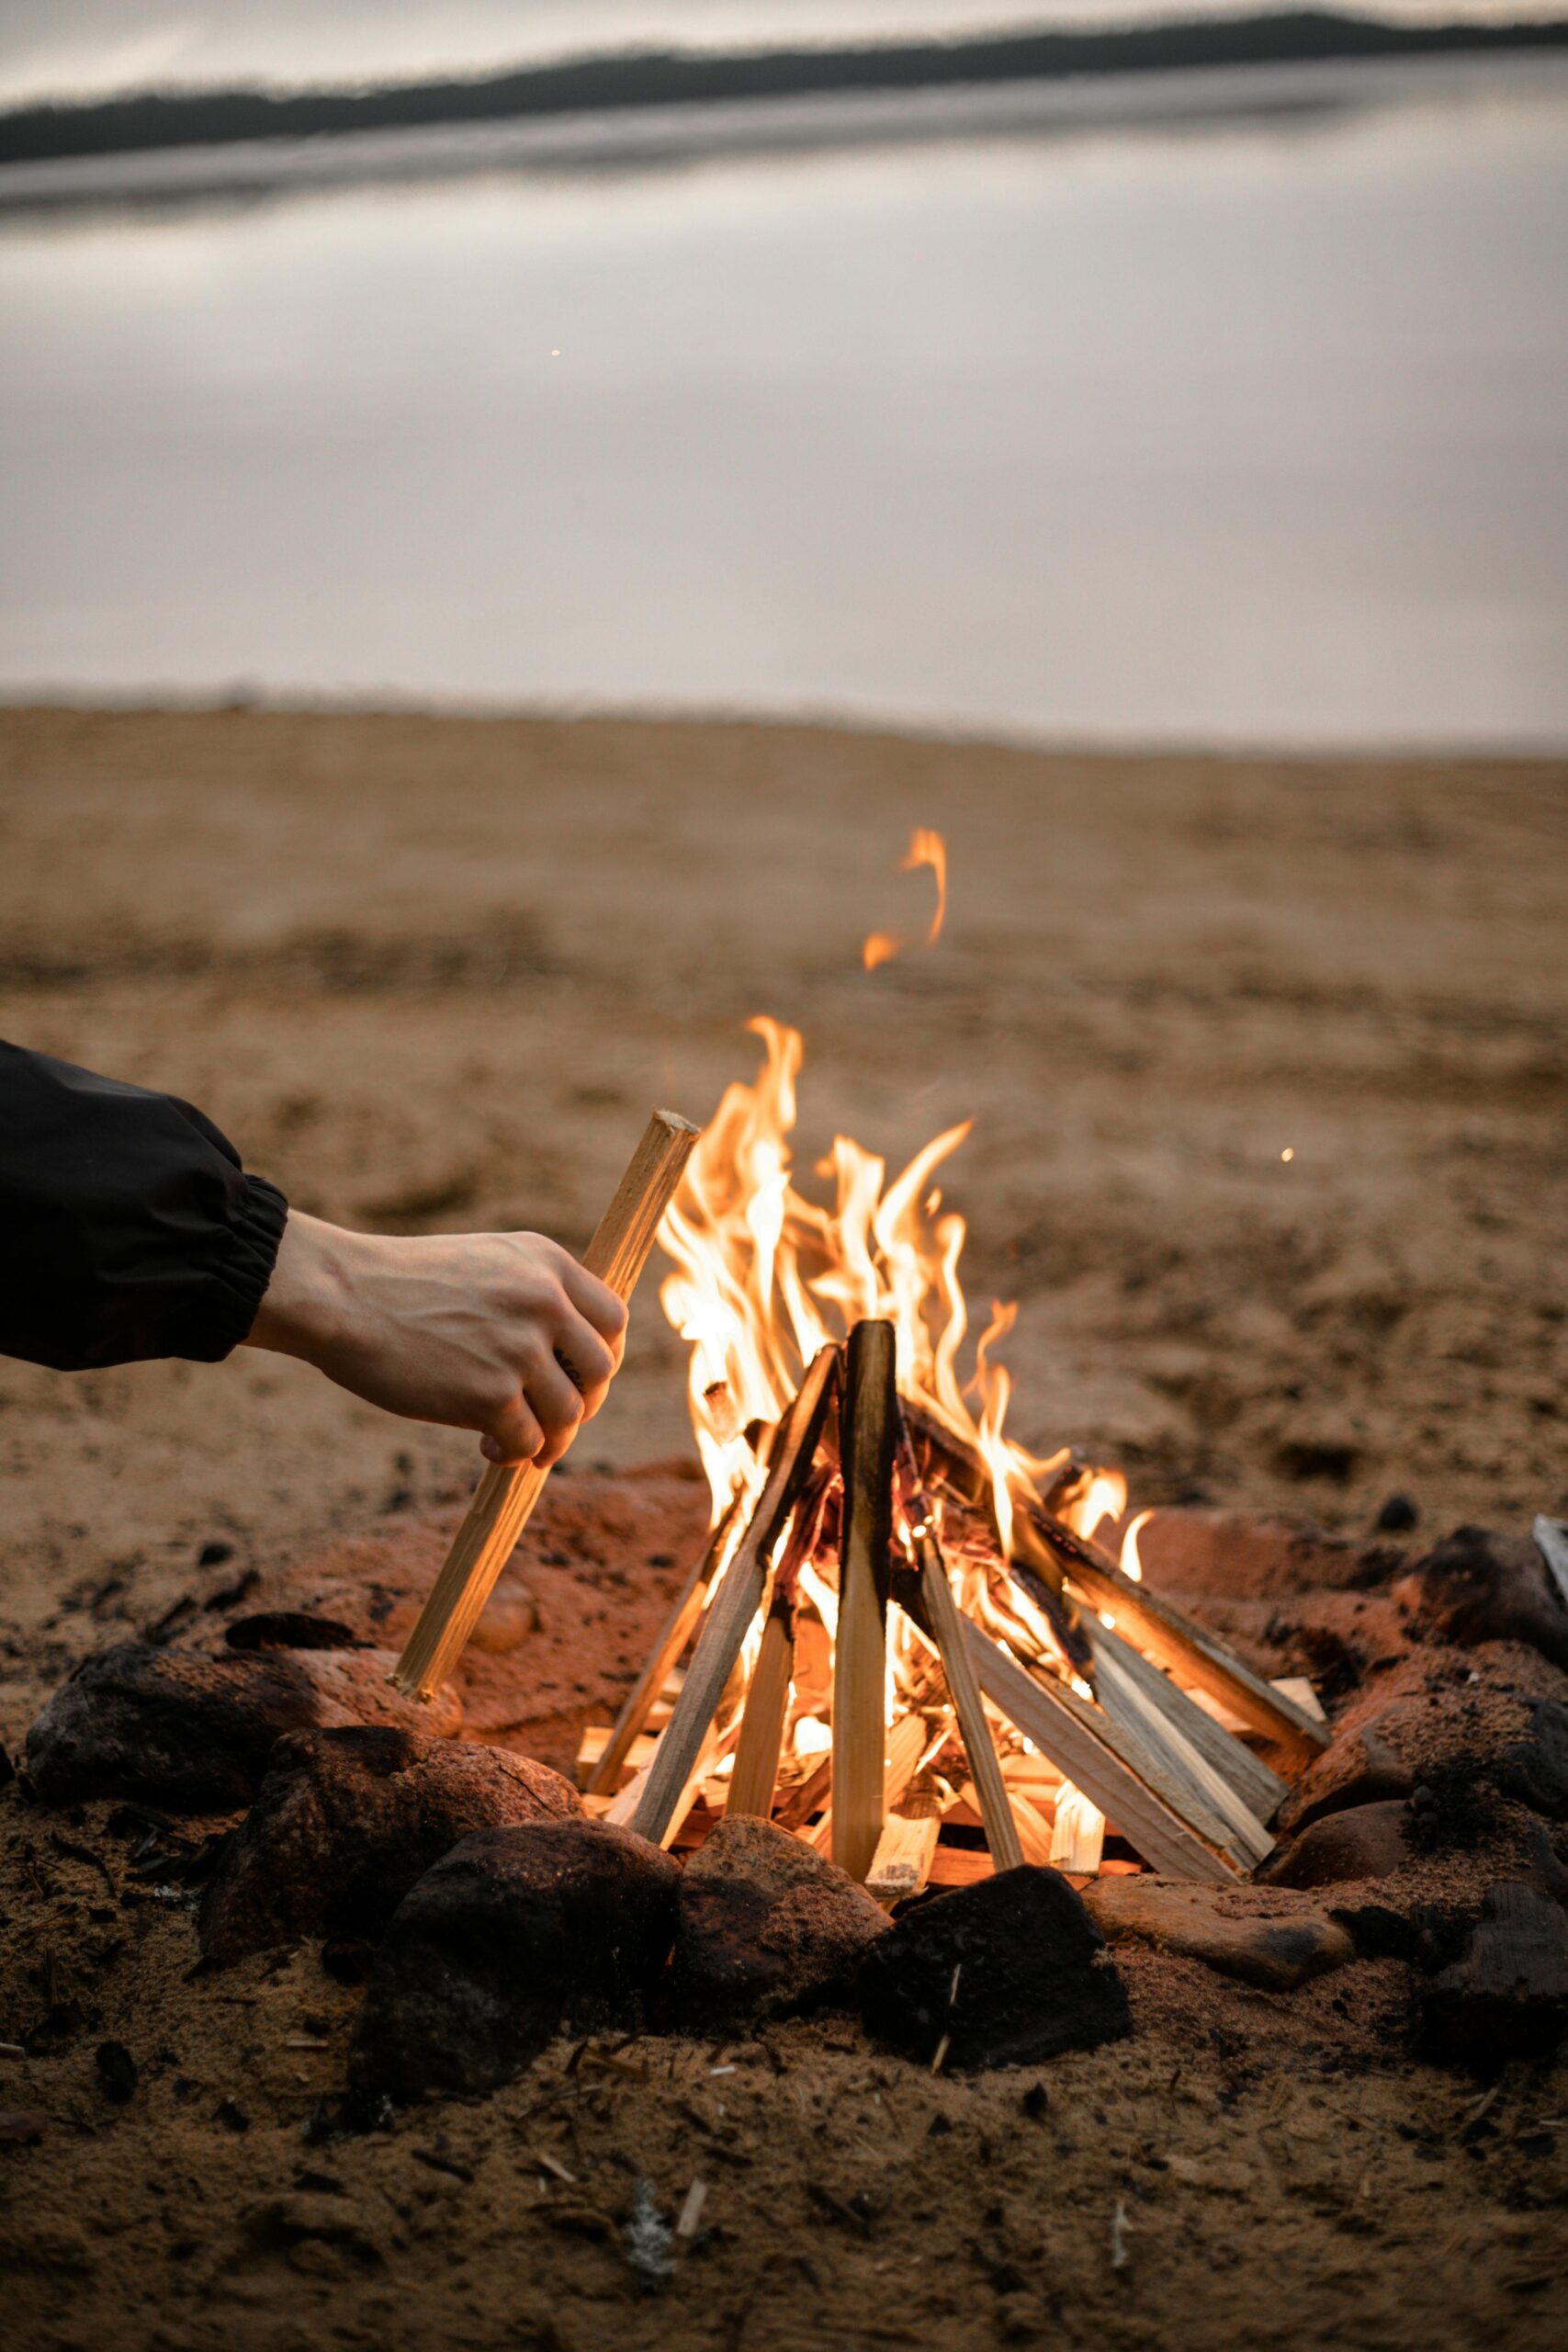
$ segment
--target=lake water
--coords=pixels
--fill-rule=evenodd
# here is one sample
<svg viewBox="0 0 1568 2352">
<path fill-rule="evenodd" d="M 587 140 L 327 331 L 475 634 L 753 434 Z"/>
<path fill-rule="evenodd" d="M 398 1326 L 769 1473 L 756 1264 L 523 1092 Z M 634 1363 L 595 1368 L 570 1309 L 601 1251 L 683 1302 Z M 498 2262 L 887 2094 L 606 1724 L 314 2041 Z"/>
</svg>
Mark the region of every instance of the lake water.
<svg viewBox="0 0 1568 2352">
<path fill-rule="evenodd" d="M 815 711 L 1038 736 L 1228 742 L 1517 745 L 1568 742 L 1568 70 L 1540 60 L 1403 68 L 1193 96 L 1181 114 L 1075 122 L 1013 92 L 1008 119 L 811 114 L 642 140 L 621 124 L 577 152 L 470 153 L 467 171 L 406 158 L 375 181 L 267 186 L 153 201 L 0 211 L 0 691 L 288 695 Z"/>
</svg>

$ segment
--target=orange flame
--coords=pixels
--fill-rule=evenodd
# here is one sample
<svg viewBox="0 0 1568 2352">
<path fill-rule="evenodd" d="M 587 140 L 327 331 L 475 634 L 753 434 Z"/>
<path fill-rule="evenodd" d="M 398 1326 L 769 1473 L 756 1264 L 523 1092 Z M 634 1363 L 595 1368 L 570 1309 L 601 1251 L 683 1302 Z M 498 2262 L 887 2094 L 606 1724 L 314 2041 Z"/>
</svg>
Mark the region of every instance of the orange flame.
<svg viewBox="0 0 1568 2352">
<path fill-rule="evenodd" d="M 912 832 L 909 846 L 897 870 L 909 873 L 928 866 L 932 873 L 936 889 L 936 907 L 922 944 L 935 945 L 943 927 L 947 898 L 947 855 L 944 837 L 931 828 L 916 827 Z M 905 934 L 874 931 L 865 938 L 863 948 L 863 967 L 869 972 L 896 957 L 908 943 Z"/>
<path fill-rule="evenodd" d="M 947 866 L 946 847 L 943 836 L 931 829 L 918 828 L 913 831 L 909 848 L 902 863 L 901 871 L 914 871 L 928 865 L 932 871 L 937 895 L 936 908 L 925 941 L 926 945 L 934 945 L 941 935 L 945 915 L 947 890 Z"/>
<path fill-rule="evenodd" d="M 900 1383 L 906 1393 L 985 1453 L 1002 1493 L 1020 1485 L 1033 1493 L 1039 1475 L 1061 1463 L 1043 1464 L 1001 1434 L 1010 1380 L 987 1352 L 1010 1327 L 1014 1308 L 998 1307 L 966 1380 L 959 1368 L 968 1316 L 958 1272 L 965 1221 L 943 1207 L 932 1175 L 969 1133 L 967 1121 L 935 1137 L 889 1182 L 884 1160 L 840 1135 L 817 1172 L 831 1181 L 831 1205 L 808 1199 L 794 1185 L 790 1147 L 803 1046 L 798 1032 L 763 1016 L 748 1024 L 766 1048 L 755 1083 L 731 1083 L 700 1140 L 659 1237 L 674 1267 L 660 1287 L 669 1320 L 690 1344 L 689 1391 L 693 1421 L 718 1512 L 757 1474 L 746 1426 L 779 1418 L 815 1351 L 866 1317 L 886 1317 L 896 1325 Z"/>
</svg>

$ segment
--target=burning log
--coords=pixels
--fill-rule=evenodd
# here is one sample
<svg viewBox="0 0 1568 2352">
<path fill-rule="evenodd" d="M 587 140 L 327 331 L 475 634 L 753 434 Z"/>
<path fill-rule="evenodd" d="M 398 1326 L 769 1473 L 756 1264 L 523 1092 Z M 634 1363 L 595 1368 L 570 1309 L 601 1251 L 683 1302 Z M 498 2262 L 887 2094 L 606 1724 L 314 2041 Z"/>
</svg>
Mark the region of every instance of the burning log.
<svg viewBox="0 0 1568 2352">
<path fill-rule="evenodd" d="M 1223 1643 L 1167 1600 L 1129 1577 L 1097 1545 L 1036 1509 L 1027 1515 L 1069 1579 L 1094 1607 L 1114 1612 L 1119 1626 L 1133 1634 L 1146 1655 L 1193 1687 L 1208 1692 L 1280 1753 L 1293 1769 L 1304 1768 L 1327 1744 L 1326 1729 L 1258 1675 Z"/>
<path fill-rule="evenodd" d="M 905 1444 L 907 1473 L 913 1488 L 910 1500 L 919 1515 L 910 1535 L 919 1565 L 920 1601 L 938 1652 L 979 1800 L 979 1808 L 994 1865 L 998 1871 L 1017 1866 L 1025 1859 L 985 1713 L 980 1690 L 964 1643 L 961 1619 L 928 1500 L 919 1487 L 906 1432 Z"/>
<path fill-rule="evenodd" d="M 850 1334 L 840 1430 L 840 1454 L 845 1493 L 841 1532 L 839 1612 L 834 1657 L 832 1716 L 834 1770 L 833 1859 L 853 1877 L 864 1881 L 876 1852 L 884 1822 L 885 1708 L 889 1547 L 892 1534 L 892 1464 L 897 1430 L 896 1332 L 891 1322 L 862 1320 Z"/>
<path fill-rule="evenodd" d="M 547 1471 L 531 1464 L 493 1466 L 483 1475 L 460 1529 L 389 1679 L 405 1697 L 427 1699 L 450 1673 L 465 1647 L 504 1564 L 513 1550 L 543 1489 Z M 626 1300 L 634 1289 L 701 1130 L 672 1113 L 656 1110 L 583 1258 L 583 1265 Z"/>
<path fill-rule="evenodd" d="M 837 1379 L 840 1351 L 831 1346 L 822 1349 L 811 1365 L 775 1441 L 762 1493 L 710 1604 L 677 1704 L 660 1739 L 630 1826 L 651 1842 L 660 1844 L 689 1777 L 749 1628 L 761 1604 L 771 1556 L 809 1473 Z"/>
</svg>

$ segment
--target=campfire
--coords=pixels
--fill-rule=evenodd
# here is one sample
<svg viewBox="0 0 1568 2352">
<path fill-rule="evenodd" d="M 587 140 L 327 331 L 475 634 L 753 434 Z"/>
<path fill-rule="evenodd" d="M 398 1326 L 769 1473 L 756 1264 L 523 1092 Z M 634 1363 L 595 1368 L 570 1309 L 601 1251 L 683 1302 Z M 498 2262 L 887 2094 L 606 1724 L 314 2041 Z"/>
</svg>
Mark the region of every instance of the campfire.
<svg viewBox="0 0 1568 2352">
<path fill-rule="evenodd" d="M 790 1147 L 803 1043 L 795 1031 L 759 1018 L 764 1061 L 755 1084 L 732 1084 L 703 1136 L 659 1114 L 587 1261 L 629 1289 L 654 1232 L 675 1267 L 661 1285 L 664 1311 L 690 1346 L 690 1405 L 714 1506 L 710 1536 L 614 1726 L 587 1733 L 578 1763 L 589 1808 L 664 1847 L 694 1847 L 726 1815 L 769 1819 L 827 1855 L 886 1903 L 1027 1860 L 1085 1877 L 1148 1866 L 1168 1877 L 1224 1882 L 1248 1876 L 1273 1849 L 1267 1821 L 1328 1736 L 1308 1686 L 1272 1684 L 1140 1580 L 1135 1518 L 1115 1559 L 1096 1536 L 1125 1515 L 1126 1482 L 1061 1450 L 1042 1459 L 1006 1434 L 1010 1379 L 995 1354 L 1016 1310 L 999 1305 L 973 1347 L 959 1267 L 965 1229 L 934 1181 L 968 1126 L 940 1134 L 890 1182 L 884 1161 L 841 1136 L 819 1170 L 829 1197 L 814 1202 L 794 1184 Z M 457 1653 L 543 1483 L 539 1473 L 490 1472 L 399 1668 L 401 1688 L 429 1691 Z"/>
</svg>

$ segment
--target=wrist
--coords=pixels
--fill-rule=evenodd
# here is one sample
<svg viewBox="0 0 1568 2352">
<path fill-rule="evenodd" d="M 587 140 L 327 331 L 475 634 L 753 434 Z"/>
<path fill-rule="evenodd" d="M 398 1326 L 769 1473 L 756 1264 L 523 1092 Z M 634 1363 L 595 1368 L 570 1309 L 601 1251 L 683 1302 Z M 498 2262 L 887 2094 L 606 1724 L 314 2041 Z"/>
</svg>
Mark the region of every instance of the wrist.
<svg viewBox="0 0 1568 2352">
<path fill-rule="evenodd" d="M 271 1278 L 244 1344 L 313 1361 L 342 1338 L 346 1324 L 349 1292 L 344 1258 L 353 1237 L 319 1219 L 290 1209 L 286 1221 Z"/>
</svg>

